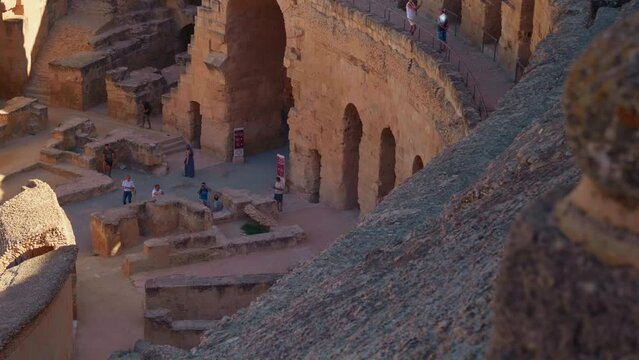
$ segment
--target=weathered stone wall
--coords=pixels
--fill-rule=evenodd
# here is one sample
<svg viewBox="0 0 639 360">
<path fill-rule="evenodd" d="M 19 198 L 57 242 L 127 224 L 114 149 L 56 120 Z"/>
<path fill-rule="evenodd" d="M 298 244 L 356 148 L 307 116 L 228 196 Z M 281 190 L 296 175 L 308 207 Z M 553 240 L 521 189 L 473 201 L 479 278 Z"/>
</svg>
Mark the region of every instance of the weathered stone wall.
<svg viewBox="0 0 639 360">
<path fill-rule="evenodd" d="M 32 180 L 26 186 L 23 191 L 0 206 L 0 269 L 3 269 L 29 251 L 50 247 L 55 248 L 67 245 L 75 244 L 75 239 L 71 225 L 63 210 L 58 204 L 55 193 L 47 184 L 39 180 Z"/>
<path fill-rule="evenodd" d="M 554 31 L 555 24 L 558 22 L 561 15 L 560 8 L 555 0 L 535 0 L 534 5 L 534 11 L 532 29 L 532 36 L 530 40 L 530 53 L 534 52 L 539 42 Z"/>
<path fill-rule="evenodd" d="M 2 49 L 2 57 L 0 57 L 0 98 L 11 98 L 22 94 L 33 65 L 38 55 L 39 51 L 55 21 L 66 14 L 68 6 L 68 0 L 5 0 L 0 3 L 0 13 L 4 12 L 0 21 L 0 49 Z"/>
<path fill-rule="evenodd" d="M 66 246 L 31 259 L 0 273 L 0 315 L 3 325 L 0 329 L 0 358 L 11 360 L 42 359 L 63 360 L 70 359 L 73 351 L 74 335 L 73 323 L 74 317 L 74 297 L 73 280 L 77 250 L 76 246 Z"/>
<path fill-rule="evenodd" d="M 465 38 L 478 47 L 485 42 L 490 42 L 492 39 L 484 34 L 487 33 L 495 38 L 499 38 L 501 30 L 501 7 L 502 2 L 498 0 L 462 0 L 461 14 L 462 16 L 461 27 L 461 31 Z"/>
<path fill-rule="evenodd" d="M 464 137 L 469 123 L 473 123 L 479 118 L 466 91 L 453 73 L 403 35 L 380 25 L 380 20 L 349 8 L 342 3 L 322 0 L 300 3 L 284 0 L 277 2 L 283 10 L 286 38 L 284 61 L 286 76 L 290 78 L 295 106 L 288 112 L 289 137 L 291 152 L 289 186 L 309 198 L 341 208 L 359 206 L 365 212 L 373 208 L 380 198 L 380 158 L 381 134 L 384 129 L 391 131 L 395 144 L 395 167 L 390 189 L 411 175 L 413 159 L 419 155 L 425 163 L 447 146 Z M 206 1 L 199 7 L 194 39 L 191 45 L 192 62 L 177 89 L 164 99 L 164 126 L 182 133 L 188 140 L 193 138 L 197 115 L 201 116 L 201 146 L 230 160 L 232 152 L 231 136 L 233 127 L 245 127 L 246 148 L 249 153 L 279 143 L 275 133 L 264 131 L 265 127 L 278 129 L 280 120 L 275 108 L 271 108 L 259 119 L 247 112 L 249 100 L 261 102 L 246 92 L 243 96 L 235 90 L 242 87 L 233 64 L 244 56 L 253 57 L 250 52 L 234 49 L 227 36 L 233 33 L 233 23 L 226 19 L 234 11 L 227 1 L 218 2 Z M 346 107 L 355 108 L 353 123 L 361 122 L 360 144 L 349 143 Z M 278 92 L 276 84 L 263 84 L 268 79 L 264 78 L 260 87 Z M 280 55 L 267 53 L 269 64 Z"/>
</svg>

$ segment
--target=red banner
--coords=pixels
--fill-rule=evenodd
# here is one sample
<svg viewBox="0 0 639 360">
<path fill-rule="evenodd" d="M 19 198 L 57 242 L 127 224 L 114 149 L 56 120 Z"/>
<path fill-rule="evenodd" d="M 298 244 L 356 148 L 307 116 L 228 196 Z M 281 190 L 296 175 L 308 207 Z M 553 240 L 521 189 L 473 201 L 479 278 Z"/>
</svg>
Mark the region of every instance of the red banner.
<svg viewBox="0 0 639 360">
<path fill-rule="evenodd" d="M 242 157 L 244 154 L 244 128 L 235 128 L 234 131 L 234 156 L 237 157 Z"/>
</svg>

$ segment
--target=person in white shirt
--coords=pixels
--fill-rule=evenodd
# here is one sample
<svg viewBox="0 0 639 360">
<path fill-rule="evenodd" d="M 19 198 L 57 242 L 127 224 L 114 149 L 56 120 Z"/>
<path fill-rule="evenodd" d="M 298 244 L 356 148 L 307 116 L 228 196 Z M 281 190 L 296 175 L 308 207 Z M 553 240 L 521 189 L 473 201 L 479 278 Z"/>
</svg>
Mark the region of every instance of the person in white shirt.
<svg viewBox="0 0 639 360">
<path fill-rule="evenodd" d="M 277 204 L 278 211 L 282 212 L 283 206 L 283 194 L 285 190 L 285 184 L 283 180 L 278 176 L 277 176 L 273 187 L 274 189 L 274 199 L 276 200 Z"/>
<path fill-rule="evenodd" d="M 440 45 L 440 52 L 446 49 L 447 36 L 448 24 L 448 18 L 447 14 L 446 9 L 442 9 L 440 14 L 436 20 L 437 26 L 437 35 Z"/>
<path fill-rule="evenodd" d="M 416 0 L 409 0 L 406 5 L 406 9 L 407 19 L 410 25 L 410 34 L 413 35 L 416 30 L 417 26 L 416 21 L 417 10 L 422 6 L 423 2 L 418 4 Z"/>
<path fill-rule="evenodd" d="M 122 180 L 123 200 L 123 204 L 126 205 L 128 200 L 129 205 L 132 201 L 133 194 L 134 196 L 136 192 L 136 191 L 134 182 L 132 181 L 130 176 L 127 175 L 123 181 Z"/>
<path fill-rule="evenodd" d="M 152 192 L 152 198 L 156 198 L 164 194 L 163 190 L 161 189 L 159 184 L 155 184 L 153 189 Z"/>
</svg>

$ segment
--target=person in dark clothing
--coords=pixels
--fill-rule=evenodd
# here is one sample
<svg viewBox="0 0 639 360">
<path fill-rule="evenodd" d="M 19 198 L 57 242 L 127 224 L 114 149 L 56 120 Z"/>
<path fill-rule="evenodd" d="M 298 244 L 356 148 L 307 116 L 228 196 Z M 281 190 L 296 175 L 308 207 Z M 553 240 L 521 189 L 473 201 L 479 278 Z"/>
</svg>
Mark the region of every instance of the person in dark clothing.
<svg viewBox="0 0 639 360">
<path fill-rule="evenodd" d="M 141 127 L 145 127 L 143 126 L 148 123 L 148 129 L 151 129 L 150 117 L 152 112 L 152 108 L 149 102 L 145 100 L 141 100 L 141 103 L 143 111 L 143 120 L 141 126 Z"/>
<path fill-rule="evenodd" d="M 103 156 L 103 170 L 110 178 L 113 165 L 113 164 L 115 157 L 115 153 L 110 147 L 108 143 L 104 145 L 104 146 L 102 154 Z"/>
<path fill-rule="evenodd" d="M 184 161 L 184 176 L 193 178 L 195 176 L 194 159 L 194 153 L 191 145 L 189 144 L 188 143 L 186 153 Z"/>
</svg>

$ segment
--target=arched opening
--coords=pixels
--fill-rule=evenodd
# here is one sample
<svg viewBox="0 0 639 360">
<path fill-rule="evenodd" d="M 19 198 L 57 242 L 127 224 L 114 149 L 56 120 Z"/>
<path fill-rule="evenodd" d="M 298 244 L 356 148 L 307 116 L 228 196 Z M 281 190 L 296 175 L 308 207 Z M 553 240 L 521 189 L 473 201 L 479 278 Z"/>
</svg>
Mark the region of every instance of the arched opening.
<svg viewBox="0 0 639 360">
<path fill-rule="evenodd" d="M 201 147 L 202 118 L 200 110 L 200 103 L 193 101 L 190 102 L 189 119 L 189 132 L 190 136 L 188 140 L 192 147 L 198 149 L 202 148 Z"/>
<path fill-rule="evenodd" d="M 424 165 L 421 157 L 418 155 L 419 156 L 415 156 L 412 166 L 412 174 L 414 174 L 420 170 L 423 169 Z"/>
<path fill-rule="evenodd" d="M 380 160 L 379 167 L 379 179 L 380 183 L 378 191 L 378 202 L 380 201 L 394 188 L 396 179 L 395 167 L 396 161 L 396 144 L 394 136 L 390 128 L 385 128 L 381 134 L 381 139 L 379 159 Z"/>
<path fill-rule="evenodd" d="M 286 42 L 286 34 L 283 15 L 276 0 L 232 0 L 228 4 L 225 42 L 228 46 L 228 59 L 225 64 L 225 76 L 230 92 L 228 112 L 233 126 L 245 128 L 246 152 L 251 153 L 283 145 L 281 126 L 284 113 L 289 113 L 285 103 L 286 85 L 286 70 L 283 64 Z"/>
<path fill-rule="evenodd" d="M 319 203 L 320 201 L 321 172 L 321 157 L 320 153 L 316 150 L 311 150 L 310 157 L 310 172 L 309 176 L 311 181 L 309 188 L 310 195 L 309 196 L 309 202 L 314 203 Z"/>
<path fill-rule="evenodd" d="M 185 26 L 180 30 L 178 37 L 178 51 L 176 52 L 181 53 L 187 51 L 191 40 L 191 38 L 194 33 L 194 24 L 190 24 Z"/>
<path fill-rule="evenodd" d="M 348 104 L 345 109 L 343 121 L 344 121 L 343 148 L 343 166 L 342 170 L 344 178 L 345 201 L 344 205 L 346 209 L 359 208 L 358 197 L 359 161 L 360 157 L 359 150 L 361 140 L 363 132 L 362 127 L 362 123 L 356 107 L 352 104 Z"/>
</svg>

